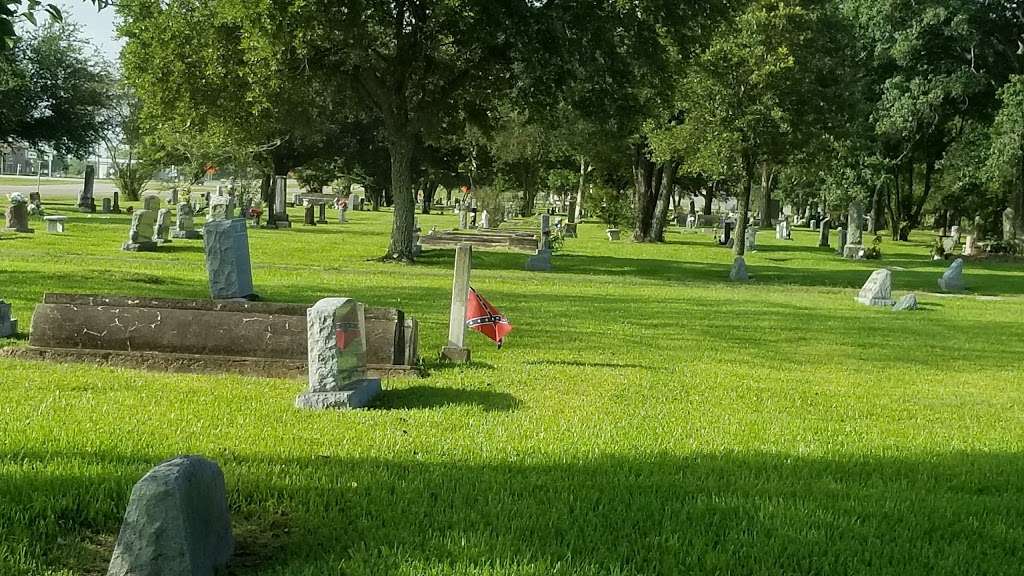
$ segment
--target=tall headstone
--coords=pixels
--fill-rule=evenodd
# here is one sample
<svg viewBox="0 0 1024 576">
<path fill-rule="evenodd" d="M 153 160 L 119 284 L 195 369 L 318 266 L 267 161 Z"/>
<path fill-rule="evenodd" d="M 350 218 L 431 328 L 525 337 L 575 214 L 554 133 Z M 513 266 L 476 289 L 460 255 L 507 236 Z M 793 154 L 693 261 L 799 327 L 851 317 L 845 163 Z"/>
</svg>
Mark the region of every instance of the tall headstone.
<svg viewBox="0 0 1024 576">
<path fill-rule="evenodd" d="M 31 233 L 35 231 L 29 227 L 29 222 L 28 203 L 20 193 L 15 192 L 9 195 L 10 204 L 5 212 L 6 220 L 5 227 L 7 231 L 22 233 Z"/>
<path fill-rule="evenodd" d="M 858 199 L 850 203 L 848 213 L 847 238 L 847 244 L 863 246 L 863 227 L 865 219 L 863 205 Z"/>
<path fill-rule="evenodd" d="M 871 306 L 891 306 L 895 303 L 892 297 L 892 273 L 887 269 L 882 269 L 874 272 L 862 288 L 856 300 L 863 304 Z"/>
<path fill-rule="evenodd" d="M 203 227 L 204 248 L 211 295 L 212 299 L 255 298 L 252 277 L 246 222 L 242 219 L 208 221 Z"/>
<path fill-rule="evenodd" d="M 310 201 L 306 201 L 304 207 L 304 225 L 309 226 L 316 226 L 315 209 L 314 204 Z"/>
<path fill-rule="evenodd" d="M 106 197 L 102 199 L 102 213 L 112 213 L 112 203 L 111 198 L 106 198 Z"/>
<path fill-rule="evenodd" d="M 175 185 L 170 191 L 169 204 L 176 206 L 179 204 L 179 189 Z"/>
<path fill-rule="evenodd" d="M 960 292 L 964 290 L 965 286 L 963 278 L 963 272 L 965 263 L 963 259 L 957 258 L 944 273 L 942 277 L 938 280 L 939 288 L 944 292 Z"/>
<path fill-rule="evenodd" d="M 191 456 L 173 459 L 150 470 L 133 488 L 108 571 L 106 576 L 211 576 L 226 566 L 234 548 L 224 476 L 217 464 L 204 458 Z"/>
<path fill-rule="evenodd" d="M 277 228 L 291 228 L 291 223 L 287 211 L 287 205 L 286 201 L 287 191 L 287 176 L 274 176 L 274 219 Z"/>
<path fill-rule="evenodd" d="M 366 341 L 364 311 L 362 304 L 348 298 L 329 298 L 320 301 L 307 310 L 308 391 L 296 398 L 296 407 L 308 409 L 340 409 L 365 407 L 381 391 L 380 380 L 366 378 Z"/>
<path fill-rule="evenodd" d="M 94 213 L 96 210 L 94 195 L 95 177 L 95 167 L 92 165 L 87 165 L 85 170 L 84 185 L 82 190 L 79 195 L 78 204 L 78 208 L 80 212 L 90 213 Z"/>
<path fill-rule="evenodd" d="M 115 189 L 112 196 L 113 200 L 111 210 L 112 213 L 121 214 L 121 209 L 119 203 L 119 191 Z"/>
<path fill-rule="evenodd" d="M 966 240 L 964 248 L 962 252 L 963 256 L 975 256 L 977 252 L 977 237 L 973 232 L 968 234 Z"/>
<path fill-rule="evenodd" d="M 230 219 L 228 212 L 230 200 L 227 196 L 219 195 L 213 195 L 210 200 L 208 211 L 207 221 L 217 221 Z"/>
<path fill-rule="evenodd" d="M 186 202 L 182 202 L 177 205 L 177 210 L 175 228 L 173 234 L 173 238 L 194 239 L 200 239 L 202 234 L 195 229 L 194 218 L 194 211 L 190 203 Z"/>
<path fill-rule="evenodd" d="M 39 214 L 43 213 L 43 208 L 41 200 L 41 193 L 33 191 L 29 193 L 29 209 L 32 214 Z"/>
<path fill-rule="evenodd" d="M 354 193 L 349 194 L 348 207 L 349 210 L 360 210 L 360 197 Z"/>
<path fill-rule="evenodd" d="M 819 239 L 819 247 L 824 247 L 826 248 L 830 247 L 831 218 L 825 218 L 820 222 Z"/>
<path fill-rule="evenodd" d="M 128 242 L 123 244 L 122 249 L 126 251 L 154 251 L 158 248 L 155 239 L 155 227 L 162 200 L 156 194 L 146 194 L 143 199 L 143 208 L 133 213 Z"/>
<path fill-rule="evenodd" d="M 319 203 L 318 210 L 318 215 L 317 224 L 328 224 L 327 215 L 326 216 L 327 205 L 326 201 Z"/>
<path fill-rule="evenodd" d="M 757 246 L 756 242 L 756 238 L 758 230 L 757 226 L 749 225 L 746 230 L 745 235 L 745 252 L 752 252 L 756 250 Z"/>
<path fill-rule="evenodd" d="M 170 221 L 171 211 L 166 208 L 162 208 L 158 211 L 156 223 L 156 240 L 158 244 L 165 244 L 171 242 L 170 235 L 171 224 Z"/>
<path fill-rule="evenodd" d="M 745 259 L 741 256 L 737 256 L 734 260 L 734 262 L 730 272 L 730 280 L 734 282 L 745 282 L 749 281 L 749 277 L 745 263 Z"/>
<path fill-rule="evenodd" d="M 838 242 L 837 253 L 840 255 L 845 255 L 845 248 L 848 243 L 848 236 L 849 232 L 844 228 L 840 227 L 837 231 L 838 235 Z"/>
<path fill-rule="evenodd" d="M 12 318 L 12 309 L 10 304 L 0 299 L 0 338 L 11 337 L 17 335 L 18 329 L 18 323 L 16 319 Z"/>
<path fill-rule="evenodd" d="M 470 360 L 470 350 L 465 345 L 466 319 L 472 264 L 472 244 L 459 244 L 456 249 L 451 305 L 450 310 L 448 343 L 441 351 L 442 358 L 455 363 L 464 363 Z"/>
<path fill-rule="evenodd" d="M 490 229 L 491 226 L 490 221 L 490 216 L 487 210 L 483 210 L 480 220 L 480 228 L 486 229 Z"/>
<path fill-rule="evenodd" d="M 1017 216 L 1015 210 L 1012 208 L 1007 208 L 1003 213 L 1003 236 L 1004 242 L 1012 242 L 1021 236 L 1021 231 L 1017 230 Z"/>
</svg>

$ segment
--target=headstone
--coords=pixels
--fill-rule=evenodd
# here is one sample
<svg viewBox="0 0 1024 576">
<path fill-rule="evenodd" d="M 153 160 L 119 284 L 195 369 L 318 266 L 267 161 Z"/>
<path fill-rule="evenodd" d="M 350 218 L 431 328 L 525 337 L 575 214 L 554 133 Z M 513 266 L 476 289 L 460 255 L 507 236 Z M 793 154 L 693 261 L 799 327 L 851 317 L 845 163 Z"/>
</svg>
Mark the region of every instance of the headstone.
<svg viewBox="0 0 1024 576">
<path fill-rule="evenodd" d="M 776 239 L 781 240 L 785 239 L 784 232 L 784 228 L 785 224 L 784 221 L 780 221 L 780 222 L 776 224 Z"/>
<path fill-rule="evenodd" d="M 366 378 L 366 341 L 364 309 L 362 304 L 348 298 L 329 298 L 320 301 L 307 310 L 308 391 L 296 398 L 296 407 L 308 409 L 364 408 L 381 390 L 380 380 Z"/>
<path fill-rule="evenodd" d="M 745 260 L 742 256 L 738 256 L 734 259 L 734 263 L 730 272 L 730 280 L 734 282 L 745 282 L 749 281 L 749 276 L 746 267 Z"/>
<path fill-rule="evenodd" d="M 1007 208 L 1003 213 L 1003 236 L 1004 242 L 1012 242 L 1016 240 L 1021 233 L 1017 229 L 1017 220 L 1016 213 L 1013 208 Z"/>
<path fill-rule="evenodd" d="M 449 332 L 447 345 L 441 351 L 442 358 L 455 363 L 462 363 L 469 362 L 471 354 L 469 349 L 465 345 L 466 317 L 472 267 L 472 244 L 459 244 L 456 248 L 452 294 L 449 323 Z"/>
<path fill-rule="evenodd" d="M 539 249 L 542 250 L 549 250 L 551 247 L 551 233 L 550 214 L 542 214 L 540 220 L 540 240 L 541 238 Z"/>
<path fill-rule="evenodd" d="M 166 208 L 162 208 L 158 211 L 156 223 L 156 241 L 160 244 L 171 243 L 170 230 L 171 226 L 170 221 L 170 210 Z"/>
<path fill-rule="evenodd" d="M 756 238 L 758 229 L 757 226 L 752 225 L 748 225 L 745 234 L 745 252 L 751 252 L 755 251 L 757 247 L 756 242 Z"/>
<path fill-rule="evenodd" d="M 977 244 L 977 238 L 974 233 L 967 234 L 965 245 L 963 251 L 963 256 L 975 256 L 977 251 L 976 242 Z"/>
<path fill-rule="evenodd" d="M 319 203 L 318 211 L 318 215 L 317 224 L 328 224 L 327 216 L 326 215 L 327 205 L 326 201 Z"/>
<path fill-rule="evenodd" d="M 112 203 L 111 198 L 102 198 L 102 213 L 112 213 Z"/>
<path fill-rule="evenodd" d="M 134 212 L 132 216 L 132 222 L 128 242 L 123 244 L 122 249 L 126 251 L 154 251 L 158 248 L 155 239 L 155 227 L 161 203 L 160 198 L 153 194 L 146 194 L 143 199 L 143 208 Z"/>
<path fill-rule="evenodd" d="M 94 197 L 95 167 L 92 165 L 87 165 L 85 170 L 84 185 L 82 190 L 79 195 L 78 206 L 80 212 L 93 213 L 96 211 L 96 207 Z"/>
<path fill-rule="evenodd" d="M 17 320 L 12 318 L 12 309 L 10 304 L 0 299 L 0 338 L 5 338 L 17 335 L 18 329 L 18 324 Z"/>
<path fill-rule="evenodd" d="M 119 203 L 119 191 L 114 189 L 113 194 L 113 201 L 111 209 L 111 212 L 117 214 L 121 213 L 121 209 Z"/>
<path fill-rule="evenodd" d="M 170 191 L 169 205 L 176 206 L 179 204 L 179 189 L 175 186 Z"/>
<path fill-rule="evenodd" d="M 965 263 L 963 259 L 957 258 L 944 273 L 938 282 L 940 289 L 945 292 L 959 292 L 963 291 L 965 287 L 963 277 L 963 272 Z"/>
<path fill-rule="evenodd" d="M 366 202 L 365 198 L 360 197 L 358 201 L 358 210 L 361 211 L 365 211 L 366 209 L 365 204 L 366 206 Z"/>
<path fill-rule="evenodd" d="M 193 239 L 197 239 L 201 238 L 201 234 L 195 229 L 194 218 L 194 212 L 190 203 L 186 202 L 182 202 L 177 205 L 177 211 L 175 227 L 173 234 L 173 238 Z"/>
<path fill-rule="evenodd" d="M 847 244 L 850 244 L 859 246 L 863 245 L 863 226 L 865 221 L 863 204 L 858 199 L 850 203 L 848 212 L 847 239 Z"/>
<path fill-rule="evenodd" d="M 226 566 L 234 547 L 224 477 L 217 464 L 204 458 L 192 456 L 175 458 L 150 470 L 133 488 L 108 571 L 106 576 L 211 576 Z"/>
<path fill-rule="evenodd" d="M 227 196 L 217 195 L 213 195 L 210 200 L 208 211 L 207 221 L 218 221 L 230 219 L 228 212 L 229 204 L 229 199 Z"/>
<path fill-rule="evenodd" d="M 954 247 L 960 244 L 962 237 L 960 226 L 955 225 L 950 228 L 950 235 L 953 239 L 953 243 Z"/>
<path fill-rule="evenodd" d="M 228 299 L 237 298 L 254 299 L 251 265 L 245 221 L 240 219 L 208 221 L 203 229 L 205 257 L 212 299 Z"/>
<path fill-rule="evenodd" d="M 528 271 L 535 271 L 546 272 L 552 270 L 552 264 L 551 262 L 552 250 L 544 248 L 539 250 L 533 255 L 529 257 L 524 268 Z"/>
<path fill-rule="evenodd" d="M 874 272 L 862 288 L 856 300 L 863 304 L 871 306 L 892 306 L 894 302 L 891 295 L 892 289 L 892 273 L 887 269 L 882 269 Z"/>
<path fill-rule="evenodd" d="M 734 223 L 726 221 L 722 227 L 722 232 L 721 236 L 719 240 L 719 245 L 726 246 L 731 245 L 731 237 L 733 229 Z"/>
<path fill-rule="evenodd" d="M 7 231 L 22 233 L 31 233 L 35 231 L 29 227 L 29 222 L 28 203 L 20 193 L 15 192 L 9 195 L 10 204 L 6 211 L 6 222 L 5 226 Z"/>
<path fill-rule="evenodd" d="M 42 208 L 41 195 L 39 192 L 29 192 L 29 204 L 30 208 L 34 208 L 35 213 L 42 212 L 43 206 Z"/>
<path fill-rule="evenodd" d="M 848 237 L 849 233 L 846 229 L 841 227 L 837 230 L 838 236 L 838 244 L 837 253 L 841 255 L 845 255 L 845 248 L 848 242 Z"/>
<path fill-rule="evenodd" d="M 287 211 L 286 201 L 287 189 L 287 178 L 284 176 L 274 176 L 274 218 L 277 228 L 291 228 L 291 223 Z"/>
<path fill-rule="evenodd" d="M 348 206 L 349 210 L 359 210 L 359 201 L 360 199 L 358 195 L 354 193 L 349 195 Z"/>
<path fill-rule="evenodd" d="M 819 239 L 819 247 L 829 248 L 830 246 L 831 218 L 825 218 L 820 222 Z"/>
<path fill-rule="evenodd" d="M 304 225 L 309 226 L 316 226 L 315 209 L 313 202 L 307 201 L 304 206 Z"/>
<path fill-rule="evenodd" d="M 810 221 L 810 229 L 813 230 L 817 230 L 818 228 L 818 221 L 813 219 L 811 220 Z"/>
<path fill-rule="evenodd" d="M 483 210 L 480 220 L 480 227 L 484 229 L 490 229 L 490 216 L 487 210 Z"/>
<path fill-rule="evenodd" d="M 44 217 L 47 227 L 47 233 L 65 233 L 65 226 L 66 216 L 53 215 L 55 216 L 48 216 Z"/>
<path fill-rule="evenodd" d="M 458 214 L 459 218 L 459 229 L 462 230 L 468 229 L 468 223 L 469 211 L 465 210 L 463 206 L 460 206 Z"/>
<path fill-rule="evenodd" d="M 916 294 L 912 293 L 904 296 L 894 305 L 893 310 L 896 311 L 909 311 L 918 309 L 918 302 Z"/>
</svg>

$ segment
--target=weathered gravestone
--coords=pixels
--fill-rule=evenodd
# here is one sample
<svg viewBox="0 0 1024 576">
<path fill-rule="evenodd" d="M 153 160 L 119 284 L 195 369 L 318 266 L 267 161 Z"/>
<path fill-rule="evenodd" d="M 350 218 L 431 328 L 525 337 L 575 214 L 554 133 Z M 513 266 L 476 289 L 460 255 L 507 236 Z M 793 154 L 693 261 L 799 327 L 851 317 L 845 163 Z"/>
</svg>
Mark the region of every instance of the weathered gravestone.
<svg viewBox="0 0 1024 576">
<path fill-rule="evenodd" d="M 224 477 L 217 464 L 204 458 L 192 456 L 175 458 L 150 470 L 133 488 L 107 575 L 112 576 L 212 576 L 227 565 L 234 548 Z"/>
<path fill-rule="evenodd" d="M 0 338 L 9 337 L 16 335 L 18 330 L 18 324 L 17 320 L 12 318 L 12 310 L 10 304 L 0 299 Z"/>
<path fill-rule="evenodd" d="M 865 217 L 863 204 L 859 201 L 855 201 L 850 204 L 848 212 L 847 234 L 847 244 L 858 246 L 863 246 L 863 229 Z"/>
<path fill-rule="evenodd" d="M 111 210 L 112 213 L 119 214 L 122 212 L 119 203 L 119 191 L 114 189 L 113 194 L 113 200 Z"/>
<path fill-rule="evenodd" d="M 318 204 L 318 215 L 317 224 L 328 224 L 327 215 L 327 202 L 325 201 Z"/>
<path fill-rule="evenodd" d="M 441 359 L 456 363 L 464 363 L 469 362 L 471 355 L 470 349 L 465 346 L 466 319 L 472 267 L 472 244 L 461 244 L 456 247 L 452 294 L 450 311 L 448 344 L 441 350 Z"/>
<path fill-rule="evenodd" d="M 286 198 L 287 194 L 287 178 L 284 176 L 274 176 L 274 202 L 272 208 L 274 212 L 274 223 L 277 228 L 291 228 L 291 223 L 287 210 Z"/>
<path fill-rule="evenodd" d="M 177 205 L 176 221 L 173 236 L 175 238 L 190 239 L 198 239 L 202 237 L 201 233 L 195 229 L 194 216 L 194 211 L 191 204 L 187 202 L 182 202 Z"/>
<path fill-rule="evenodd" d="M 1016 211 L 1012 208 L 1007 208 L 1003 213 L 1003 236 L 1004 242 L 1012 243 L 1014 241 L 1019 237 L 1021 231 L 1017 230 L 1017 224 L 1018 226 Z"/>
<path fill-rule="evenodd" d="M 170 231 L 171 227 L 170 222 L 170 210 L 166 208 L 161 208 L 158 212 L 156 223 L 156 240 L 158 244 L 165 244 L 171 242 L 170 235 Z"/>
<path fill-rule="evenodd" d="M 819 247 L 827 248 L 830 247 L 831 218 L 825 218 L 820 222 L 819 239 Z"/>
<path fill-rule="evenodd" d="M 246 225 L 243 219 L 216 220 L 205 223 L 203 230 L 205 256 L 211 294 L 212 299 L 231 299 L 236 298 L 255 299 Z"/>
<path fill-rule="evenodd" d="M 848 242 L 848 233 L 847 229 L 841 227 L 837 229 L 838 239 L 838 245 L 837 252 L 840 256 L 845 254 L 845 248 Z"/>
<path fill-rule="evenodd" d="M 111 198 L 102 198 L 102 213 L 112 213 L 112 203 Z"/>
<path fill-rule="evenodd" d="M 536 253 L 528 258 L 525 268 L 528 271 L 549 271 L 552 269 L 551 258 L 552 254 L 551 243 L 550 214 L 541 214 L 541 231 L 539 244 L 539 248 Z"/>
<path fill-rule="evenodd" d="M 78 206 L 80 212 L 95 213 L 96 207 L 94 197 L 95 169 L 94 165 L 86 165 L 83 188 L 79 195 Z"/>
<path fill-rule="evenodd" d="M 348 204 L 348 209 L 355 211 L 360 210 L 360 198 L 357 194 L 353 193 L 349 195 Z"/>
<path fill-rule="evenodd" d="M 10 204 L 6 211 L 6 222 L 5 226 L 7 231 L 22 233 L 31 233 L 35 231 L 29 227 L 28 203 L 21 194 L 17 192 L 9 195 Z"/>
<path fill-rule="evenodd" d="M 154 251 L 158 248 L 155 239 L 155 227 L 161 203 L 160 197 L 152 193 L 143 197 L 143 208 L 133 213 L 128 242 L 123 244 L 122 249 L 126 251 Z"/>
<path fill-rule="evenodd" d="M 965 246 L 962 252 L 963 256 L 975 256 L 977 252 L 977 236 L 973 233 L 969 233 L 966 238 Z"/>
<path fill-rule="evenodd" d="M 219 195 L 212 195 L 209 202 L 207 221 L 221 221 L 230 219 L 229 210 L 230 200 L 227 196 Z"/>
<path fill-rule="evenodd" d="M 882 269 L 874 272 L 862 288 L 856 300 L 864 305 L 875 306 L 884 306 L 888 307 L 894 304 L 891 293 L 892 291 L 892 274 L 890 270 L 886 269 Z"/>
<path fill-rule="evenodd" d="M 52 216 L 47 216 L 43 218 L 47 226 L 47 233 L 65 233 L 65 222 L 67 218 L 65 216 L 56 215 Z"/>
<path fill-rule="evenodd" d="M 480 221 L 480 228 L 487 229 L 491 228 L 490 221 L 490 216 L 487 210 L 483 210 Z"/>
<path fill-rule="evenodd" d="M 756 239 L 758 228 L 751 223 L 747 228 L 745 234 L 745 252 L 752 252 L 756 250 L 757 246 Z"/>
<path fill-rule="evenodd" d="M 918 309 L 918 301 L 916 295 L 912 293 L 904 296 L 894 305 L 893 310 L 896 311 L 910 311 Z"/>
<path fill-rule="evenodd" d="M 381 392 L 380 380 L 366 377 L 366 343 L 363 305 L 353 300 L 345 298 L 330 298 L 319 301 L 307 311 L 307 326 L 309 381 L 309 390 L 295 399 L 298 408 L 321 409 L 361 408 L 369 404 L 375 396 Z"/>
<path fill-rule="evenodd" d="M 43 208 L 41 200 L 41 194 L 38 192 L 29 192 L 29 209 L 32 214 L 39 214 L 43 213 Z"/>
<path fill-rule="evenodd" d="M 944 273 L 938 281 L 940 289 L 945 292 L 959 292 L 963 291 L 965 287 L 963 277 L 963 272 L 965 263 L 963 259 L 957 258 Z"/>
<path fill-rule="evenodd" d="M 746 267 L 745 260 L 742 256 L 738 256 L 734 259 L 734 263 L 731 269 L 730 276 L 730 280 L 734 282 L 745 282 L 749 281 L 749 276 Z"/>
<path fill-rule="evenodd" d="M 309 226 L 317 226 L 315 215 L 315 207 L 313 203 L 307 200 L 304 205 L 304 225 Z"/>
<path fill-rule="evenodd" d="M 811 220 L 810 221 L 810 229 L 813 230 L 817 230 L 818 228 L 818 220 L 813 219 Z"/>
</svg>

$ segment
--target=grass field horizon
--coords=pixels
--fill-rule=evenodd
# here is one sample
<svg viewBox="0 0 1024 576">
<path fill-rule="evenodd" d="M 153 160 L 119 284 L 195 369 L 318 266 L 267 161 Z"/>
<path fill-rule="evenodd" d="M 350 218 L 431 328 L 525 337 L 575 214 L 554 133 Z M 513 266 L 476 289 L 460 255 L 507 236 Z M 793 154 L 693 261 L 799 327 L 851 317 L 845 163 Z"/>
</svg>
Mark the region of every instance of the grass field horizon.
<svg viewBox="0 0 1024 576">
<path fill-rule="evenodd" d="M 666 244 L 611 243 L 604 236 L 604 226 L 590 221 L 553 256 L 553 273 L 524 272 L 525 255 L 476 251 L 472 285 L 507 314 L 515 329 L 502 350 L 471 334 L 474 363 L 461 367 L 444 366 L 434 360 L 446 337 L 453 251 L 426 251 L 415 266 L 380 263 L 390 232 L 391 212 L 353 212 L 347 223 L 305 228 L 296 209 L 291 231 L 249 230 L 255 288 L 267 301 L 309 303 L 328 296 L 348 296 L 372 305 L 398 307 L 419 319 L 425 378 L 389 380 L 372 410 L 307 414 L 292 407 L 304 381 L 165 373 L 0 359 L 0 575 L 104 575 L 132 485 L 153 465 L 180 454 L 203 454 L 224 468 L 237 544 L 230 575 L 403 575 L 876 574 L 1019 574 L 1024 558 L 1024 266 L 1021 261 L 968 261 L 966 295 L 938 295 L 937 280 L 949 262 L 933 262 L 927 252 L 933 237 L 923 230 L 909 243 L 884 242 L 882 261 L 848 262 L 817 246 L 817 232 L 796 229 L 793 242 L 776 241 L 771 230 L 759 234 L 758 251 L 746 257 L 754 282 L 728 283 L 732 255 L 706 234 L 670 229 Z M 69 292 L 195 298 L 208 296 L 201 242 L 177 240 L 156 253 L 122 253 L 130 216 L 78 214 L 70 200 L 47 204 L 51 212 L 69 215 L 67 235 L 48 235 L 41 220 L 32 219 L 35 235 L 0 234 L 0 297 L 12 303 L 24 334 L 43 292 Z M 892 268 L 897 295 L 916 291 L 923 309 L 908 314 L 861 306 L 853 298 L 873 269 Z M 423 230 L 455 226 L 453 215 L 418 216 Z M 23 338 L 0 340 L 0 346 L 25 346 Z"/>
</svg>

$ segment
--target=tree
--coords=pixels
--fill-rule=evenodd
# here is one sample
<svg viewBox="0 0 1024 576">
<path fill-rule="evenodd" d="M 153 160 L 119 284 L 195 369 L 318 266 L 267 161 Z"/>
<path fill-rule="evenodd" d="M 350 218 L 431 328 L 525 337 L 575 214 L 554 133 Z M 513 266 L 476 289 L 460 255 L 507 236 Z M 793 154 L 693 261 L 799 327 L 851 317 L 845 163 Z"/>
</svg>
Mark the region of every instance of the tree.
<svg viewBox="0 0 1024 576">
<path fill-rule="evenodd" d="M 104 130 L 102 116 L 108 102 L 108 89 L 111 84 L 107 64 L 86 53 L 79 29 L 72 23 L 50 22 L 16 41 L 12 50 L 0 51 L 0 99 L 4 104 L 0 111 L 0 142 L 50 147 L 59 154 L 87 156 L 94 145 L 100 141 Z"/>
<path fill-rule="evenodd" d="M 1017 219 L 1017 231 L 1024 230 L 1024 173 L 1024 76 L 1016 75 L 999 91 L 998 95 L 1001 106 L 993 125 L 990 157 L 987 168 L 993 183 L 1011 191 L 1008 204 L 1015 212 Z"/>
<path fill-rule="evenodd" d="M 111 90 L 111 100 L 106 110 L 104 126 L 104 143 L 114 168 L 114 178 L 120 191 L 130 200 L 138 200 L 146 185 L 158 167 L 151 160 L 140 155 L 143 143 L 143 135 L 140 119 L 141 104 L 133 90 L 125 84 L 118 82 L 115 88 Z"/>
</svg>

